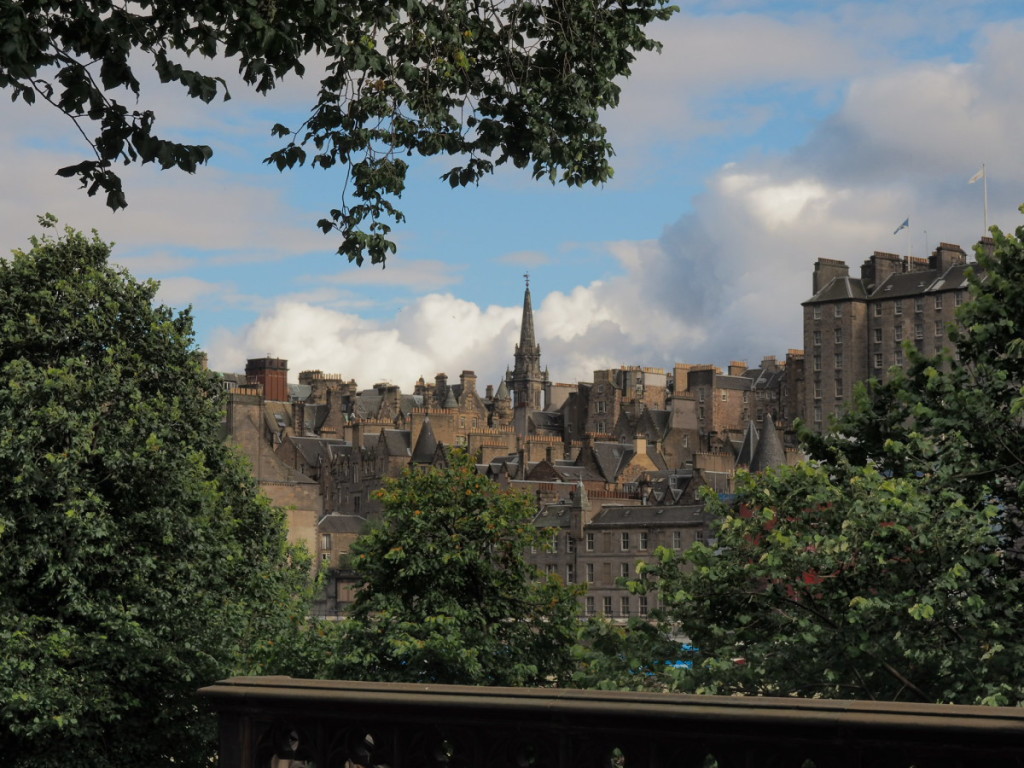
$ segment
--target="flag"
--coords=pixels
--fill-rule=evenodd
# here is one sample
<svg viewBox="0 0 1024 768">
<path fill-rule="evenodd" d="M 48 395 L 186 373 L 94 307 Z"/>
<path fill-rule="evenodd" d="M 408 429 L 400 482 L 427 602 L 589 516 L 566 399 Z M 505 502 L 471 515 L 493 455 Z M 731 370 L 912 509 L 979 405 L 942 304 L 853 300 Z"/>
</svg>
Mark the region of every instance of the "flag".
<svg viewBox="0 0 1024 768">
<path fill-rule="evenodd" d="M 985 169 L 982 165 L 981 169 L 970 178 L 968 183 L 972 184 L 985 177 Z"/>
<path fill-rule="evenodd" d="M 904 222 L 892 233 L 895 235 L 905 228 L 909 227 L 909 218 L 904 220 Z"/>
</svg>

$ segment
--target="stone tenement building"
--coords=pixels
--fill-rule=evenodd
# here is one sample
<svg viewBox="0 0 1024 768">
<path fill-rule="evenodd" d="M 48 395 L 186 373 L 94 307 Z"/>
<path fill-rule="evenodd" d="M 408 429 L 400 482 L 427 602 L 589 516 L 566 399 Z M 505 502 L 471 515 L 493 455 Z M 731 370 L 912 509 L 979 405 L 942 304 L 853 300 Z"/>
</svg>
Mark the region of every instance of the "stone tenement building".
<svg viewBox="0 0 1024 768">
<path fill-rule="evenodd" d="M 908 343 L 927 356 L 949 347 L 948 327 L 955 322 L 956 308 L 969 298 L 966 276 L 967 255 L 960 245 L 941 243 L 928 258 L 905 257 L 876 251 L 861 266 L 860 277 L 851 277 L 848 265 L 843 261 L 821 258 L 814 264 L 812 297 L 803 303 L 803 321 L 807 371 L 803 395 L 803 419 L 814 431 L 823 432 L 852 395 L 854 384 L 871 379 L 887 380 L 891 368 L 907 366 L 905 347 Z M 991 238 L 982 238 L 980 247 L 994 248 Z"/>
</svg>

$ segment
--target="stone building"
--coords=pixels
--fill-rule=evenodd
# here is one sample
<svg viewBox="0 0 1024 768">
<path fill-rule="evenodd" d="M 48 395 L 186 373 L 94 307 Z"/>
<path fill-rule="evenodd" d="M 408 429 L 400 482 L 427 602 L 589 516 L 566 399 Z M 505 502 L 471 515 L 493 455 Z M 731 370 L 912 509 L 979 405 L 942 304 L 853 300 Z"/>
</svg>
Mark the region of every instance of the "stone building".
<svg viewBox="0 0 1024 768">
<path fill-rule="evenodd" d="M 861 266 L 860 277 L 851 277 L 848 265 L 843 261 L 821 258 L 815 264 L 812 281 L 813 296 L 803 303 L 805 366 L 803 417 L 807 426 L 822 432 L 850 399 L 855 383 L 870 379 L 887 380 L 890 369 L 906 367 L 908 345 L 929 356 L 949 347 L 948 328 L 955 320 L 956 307 L 969 298 L 966 275 L 969 266 L 966 252 L 957 244 L 941 243 L 928 258 L 905 257 L 876 251 Z M 993 247 L 992 239 L 983 237 L 981 247 Z"/>
</svg>

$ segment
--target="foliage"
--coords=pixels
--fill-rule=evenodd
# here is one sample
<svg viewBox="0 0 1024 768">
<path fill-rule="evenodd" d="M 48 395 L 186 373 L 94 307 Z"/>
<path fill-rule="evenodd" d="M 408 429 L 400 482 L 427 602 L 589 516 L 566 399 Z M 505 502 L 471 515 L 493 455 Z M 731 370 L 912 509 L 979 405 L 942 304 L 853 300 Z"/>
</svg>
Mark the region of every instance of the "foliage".
<svg viewBox="0 0 1024 768">
<path fill-rule="evenodd" d="M 31 249 L 0 263 L 0 461 L 0 752 L 12 766 L 84 765 L 101 767 L 154 764 L 206 765 L 213 749 L 211 721 L 196 709 L 192 695 L 199 686 L 248 669 L 253 647 L 287 629 L 308 572 L 308 562 L 286 548 L 282 517 L 257 492 L 249 469 L 218 440 L 222 406 L 217 384 L 205 370 L 192 342 L 191 317 L 152 304 L 157 284 L 137 281 L 108 265 L 109 244 L 69 230 L 60 236 L 33 239 Z"/>
<path fill-rule="evenodd" d="M 566 680 L 572 665 L 572 649 L 578 626 L 577 590 L 537 573 L 524 557 L 527 546 L 544 546 L 551 534 L 532 525 L 535 509 L 529 496 L 504 489 L 478 473 L 470 458 L 458 451 L 451 453 L 449 466 L 430 470 L 408 469 L 379 492 L 385 510 L 380 524 L 352 547 L 362 584 L 349 617 L 334 638 L 339 659 L 326 676 L 391 681 L 454 683 L 486 685 L 545 685 Z"/>
<path fill-rule="evenodd" d="M 275 124 L 272 133 L 288 142 L 266 160 L 281 170 L 308 161 L 316 168 L 344 167 L 342 200 L 318 225 L 326 232 L 337 230 L 342 237 L 339 253 L 361 264 L 365 256 L 382 263 L 395 246 L 386 239 L 392 222 L 404 219 L 393 203 L 403 192 L 409 155 L 458 157 L 442 178 L 454 187 L 476 183 L 504 162 L 530 169 L 534 177 L 576 185 L 609 179 L 611 150 L 598 112 L 618 104 L 618 78 L 628 75 L 636 52 L 659 47 L 643 31 L 649 23 L 672 15 L 664 0 L 574 0 L 441 2 L 437 0 L 263 0 L 175 3 L 142 0 L 134 3 L 0 0 L 0 86 L 30 104 L 39 96 L 68 116 L 91 144 L 95 157 L 57 171 L 61 176 L 78 178 L 90 195 L 103 191 L 111 209 L 125 207 L 126 199 L 114 163 L 153 162 L 192 173 L 213 154 L 209 146 L 185 144 L 157 136 L 153 111 L 117 101 L 142 98 L 138 66 L 151 65 L 162 83 L 178 83 L 190 97 L 206 102 L 228 93 L 223 79 L 198 68 L 203 60 L 225 56 L 234 61 L 245 84 L 264 94 L 291 75 L 303 75 L 305 61 L 317 57 L 327 64 L 310 116 L 295 129 Z"/>
<path fill-rule="evenodd" d="M 951 334 L 957 353 L 927 360 L 908 346 L 910 370 L 859 390 L 856 405 L 828 434 L 808 441 L 813 462 L 739 479 L 736 506 L 710 501 L 721 517 L 715 549 L 697 545 L 681 558 L 662 550 L 660 564 L 643 570 L 634 588 L 660 590 L 662 629 L 686 633 L 700 649 L 701 664 L 677 683 L 695 690 L 1019 705 L 1024 703 L 1024 648 L 1019 631 L 1024 615 L 1021 587 L 1021 494 L 1024 472 L 1019 439 L 1024 374 L 1024 229 L 1012 236 L 993 230 L 995 247 L 978 250 L 978 266 L 968 274 L 974 301 L 964 303 Z"/>
</svg>

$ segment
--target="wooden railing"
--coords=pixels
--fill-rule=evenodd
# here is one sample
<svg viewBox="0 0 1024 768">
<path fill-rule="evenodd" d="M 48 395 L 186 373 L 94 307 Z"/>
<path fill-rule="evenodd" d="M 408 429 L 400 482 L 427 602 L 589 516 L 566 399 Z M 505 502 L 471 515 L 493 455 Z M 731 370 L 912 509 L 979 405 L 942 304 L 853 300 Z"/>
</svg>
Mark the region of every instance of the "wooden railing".
<svg viewBox="0 0 1024 768">
<path fill-rule="evenodd" d="M 585 768 L 589 767 L 700 768 L 991 768 L 1024 766 L 1024 709 L 785 698 L 730 697 L 553 689 L 526 689 L 299 680 L 285 677 L 232 678 L 200 690 L 200 695 L 220 718 L 220 768 L 282 768 L 302 763 L 317 768 L 457 768 Z"/>
</svg>

